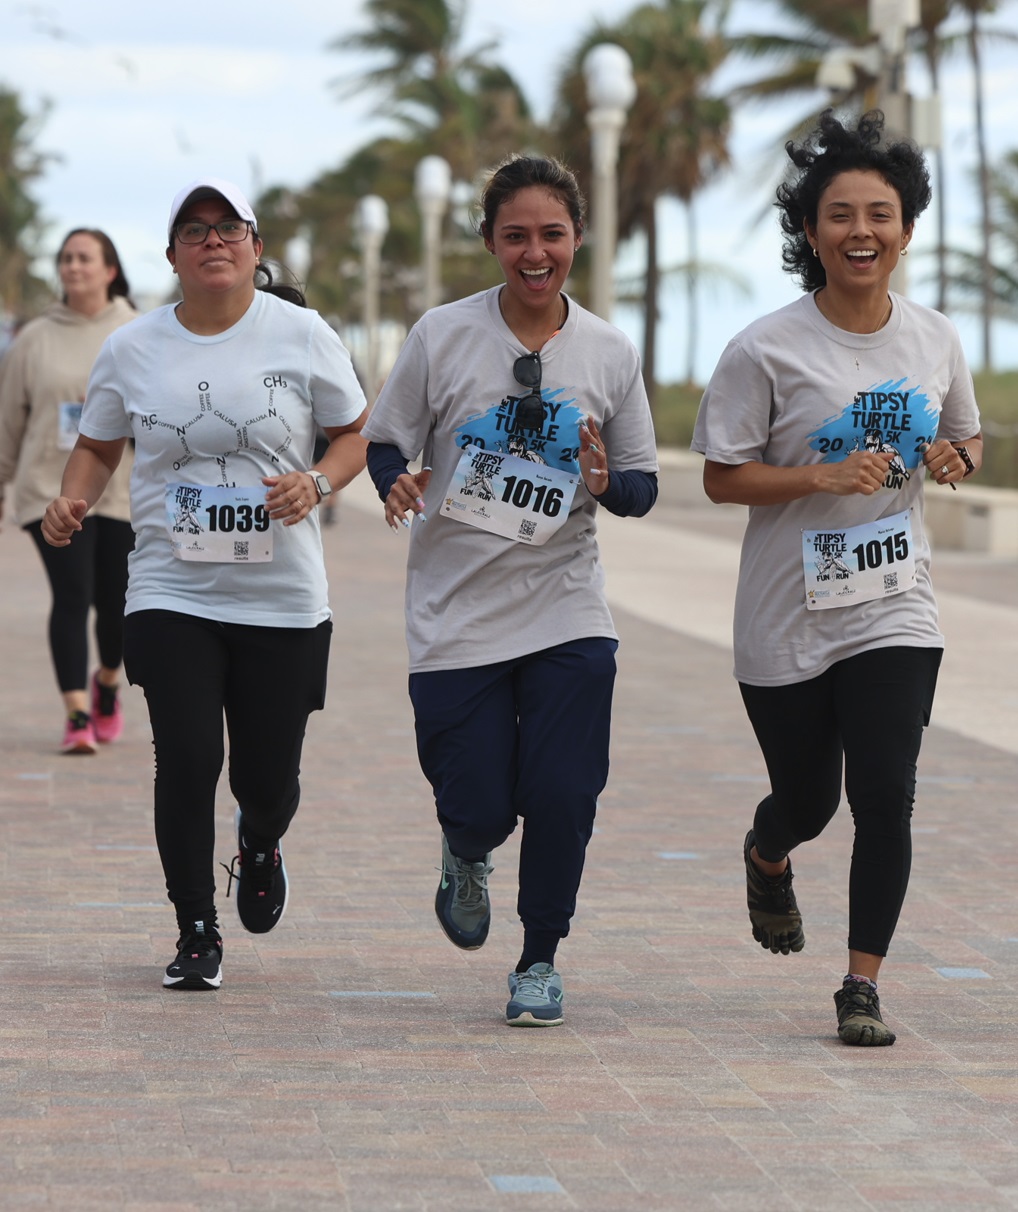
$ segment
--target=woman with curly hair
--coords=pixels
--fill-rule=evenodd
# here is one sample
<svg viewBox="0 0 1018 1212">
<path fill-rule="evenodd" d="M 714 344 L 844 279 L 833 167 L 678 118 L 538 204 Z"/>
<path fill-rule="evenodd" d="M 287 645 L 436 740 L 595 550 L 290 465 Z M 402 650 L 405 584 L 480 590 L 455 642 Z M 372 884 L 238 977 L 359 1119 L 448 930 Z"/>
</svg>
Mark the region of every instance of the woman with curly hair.
<svg viewBox="0 0 1018 1212">
<path fill-rule="evenodd" d="M 879 111 L 844 125 L 828 110 L 808 140 L 785 146 L 795 172 L 778 190 L 786 270 L 798 276 L 806 294 L 737 334 L 725 350 L 703 396 L 692 445 L 706 456 L 703 485 L 711 500 L 749 506 L 735 606 L 735 675 L 767 766 L 771 790 L 759 805 L 743 846 L 753 938 L 775 954 L 802 951 L 806 939 L 793 888 L 789 852 L 822 833 L 838 808 L 843 780 L 855 827 L 849 884 L 848 974 L 835 994 L 839 1038 L 851 1045 L 892 1045 L 896 1036 L 882 1021 L 876 980 L 903 905 L 911 864 L 910 822 L 923 727 L 928 724 L 943 644 L 930 577 L 930 547 L 923 521 L 924 472 L 941 491 L 974 472 L 981 463 L 982 442 L 972 381 L 955 328 L 943 316 L 888 290 L 891 274 L 912 239 L 915 221 L 931 199 L 923 155 L 908 140 L 887 140 Z"/>
</svg>

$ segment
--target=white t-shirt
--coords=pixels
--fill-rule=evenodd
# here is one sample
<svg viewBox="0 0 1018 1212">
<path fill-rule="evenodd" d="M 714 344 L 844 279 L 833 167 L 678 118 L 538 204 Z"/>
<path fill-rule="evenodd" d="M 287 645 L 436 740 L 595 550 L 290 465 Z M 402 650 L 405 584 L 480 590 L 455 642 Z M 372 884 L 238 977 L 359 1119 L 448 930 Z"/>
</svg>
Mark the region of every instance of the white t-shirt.
<svg viewBox="0 0 1018 1212">
<path fill-rule="evenodd" d="M 515 403 L 528 392 L 513 379 L 513 363 L 526 350 L 500 317 L 497 287 L 427 312 L 411 332 L 362 432 L 373 442 L 396 445 L 409 461 L 421 456 L 434 469 L 426 500 L 428 522 L 414 521 L 410 537 L 406 595 L 407 635 L 411 672 L 474 667 L 495 663 L 582 637 L 616 637 L 603 589 L 604 578 L 596 541 L 596 501 L 579 481 L 566 522 L 541 546 L 529 546 L 442 515 L 442 506 L 464 447 L 469 444 L 577 473 L 578 423 L 589 414 L 602 430 L 610 469 L 657 471 L 653 429 L 637 352 L 625 335 L 571 301 L 563 329 L 541 348 L 543 400 L 548 413 L 542 432 L 528 437 L 525 451 L 509 433 Z"/>
<path fill-rule="evenodd" d="M 202 563 L 175 558 L 168 530 L 165 491 L 168 484 L 265 488 L 260 478 L 309 468 L 317 428 L 349 425 L 363 412 L 365 400 L 344 345 L 318 314 L 257 290 L 253 303 L 238 324 L 214 336 L 198 336 L 179 324 L 173 304 L 157 309 L 111 335 L 101 350 L 90 379 L 78 430 L 97 441 L 133 437 L 137 446 L 131 480 L 132 522 L 137 538 L 130 560 L 126 613 L 162 608 L 212 619 L 253 625 L 308 628 L 330 617 L 317 509 L 293 527 L 272 520 L 272 560 L 265 563 Z"/>
<path fill-rule="evenodd" d="M 735 465 L 753 461 L 780 467 L 839 461 L 860 448 L 896 451 L 883 488 L 872 495 L 815 494 L 783 504 L 751 507 L 743 545 L 735 610 L 735 676 L 744 683 L 763 686 L 796 683 L 818 675 L 837 661 L 866 650 L 890 646 L 942 647 L 929 569 L 930 551 L 923 523 L 922 445 L 937 437 L 959 442 L 979 433 L 979 417 L 972 381 L 955 328 L 944 316 L 893 294 L 890 321 L 875 334 L 856 334 L 836 328 L 821 314 L 811 293 L 750 325 L 728 344 L 704 393 L 691 447 L 716 463 Z M 810 613 L 806 604 L 802 531 L 846 529 L 909 510 L 917 577 L 915 587 L 891 596 Z"/>
</svg>

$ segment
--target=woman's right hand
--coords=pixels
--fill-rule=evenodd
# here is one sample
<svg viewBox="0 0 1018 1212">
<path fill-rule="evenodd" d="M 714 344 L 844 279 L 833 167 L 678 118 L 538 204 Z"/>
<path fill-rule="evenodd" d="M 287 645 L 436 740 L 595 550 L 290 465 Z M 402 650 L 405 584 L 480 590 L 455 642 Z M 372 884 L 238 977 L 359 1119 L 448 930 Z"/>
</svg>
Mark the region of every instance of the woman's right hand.
<svg viewBox="0 0 1018 1212">
<path fill-rule="evenodd" d="M 386 522 L 395 531 L 400 523 L 405 527 L 411 526 L 406 516 L 407 512 L 421 516 L 425 520 L 424 512 L 426 507 L 423 495 L 429 485 L 432 472 L 429 466 L 414 474 L 407 472 L 400 475 L 391 488 L 384 504 Z"/>
<path fill-rule="evenodd" d="M 894 456 L 893 452 L 876 453 L 867 451 L 855 451 L 839 463 L 823 464 L 824 482 L 820 490 L 837 495 L 851 495 L 856 494 L 871 495 L 884 485 L 890 464 Z"/>
<path fill-rule="evenodd" d="M 73 534 L 82 529 L 82 522 L 88 509 L 88 503 L 84 500 L 72 500 L 66 497 L 58 497 L 48 505 L 41 523 L 42 535 L 51 546 L 60 547 L 69 545 Z"/>
</svg>

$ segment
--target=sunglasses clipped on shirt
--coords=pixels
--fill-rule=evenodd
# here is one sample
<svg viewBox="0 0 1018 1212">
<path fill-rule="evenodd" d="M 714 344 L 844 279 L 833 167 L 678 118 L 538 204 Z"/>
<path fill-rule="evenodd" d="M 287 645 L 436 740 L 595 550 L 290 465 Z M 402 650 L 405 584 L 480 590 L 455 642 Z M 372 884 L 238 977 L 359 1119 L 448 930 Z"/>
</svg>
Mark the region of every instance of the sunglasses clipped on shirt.
<svg viewBox="0 0 1018 1212">
<path fill-rule="evenodd" d="M 530 389 L 529 394 L 519 399 L 516 410 L 514 430 L 521 431 L 541 432 L 547 418 L 547 411 L 541 395 L 542 373 L 542 365 L 539 351 L 533 351 L 517 358 L 513 365 L 514 378 L 522 386 Z"/>
<path fill-rule="evenodd" d="M 208 224 L 195 221 L 178 223 L 174 229 L 175 238 L 182 244 L 201 244 L 206 240 L 210 231 L 215 230 L 223 242 L 240 242 L 245 239 L 251 226 L 250 222 L 235 218 L 221 220 L 215 224 Z"/>
</svg>

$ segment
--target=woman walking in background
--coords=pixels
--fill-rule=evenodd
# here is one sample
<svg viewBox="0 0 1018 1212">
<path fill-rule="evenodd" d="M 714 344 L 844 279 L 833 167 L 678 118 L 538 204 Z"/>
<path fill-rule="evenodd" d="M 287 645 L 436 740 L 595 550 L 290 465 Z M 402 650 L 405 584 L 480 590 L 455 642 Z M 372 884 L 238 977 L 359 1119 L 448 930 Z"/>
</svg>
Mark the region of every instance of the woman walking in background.
<svg viewBox="0 0 1018 1212">
<path fill-rule="evenodd" d="M 759 805 L 743 848 L 753 938 L 775 954 L 802 951 L 806 937 L 793 889 L 789 852 L 822 832 L 838 808 L 843 781 L 856 828 L 849 881 L 848 973 L 835 995 L 839 1037 L 848 1045 L 893 1045 L 896 1036 L 882 1021 L 876 982 L 904 901 L 911 865 L 910 821 L 923 728 L 929 721 L 943 645 L 930 577 L 930 549 L 922 517 L 925 472 L 942 492 L 979 468 L 982 448 L 974 389 L 957 333 L 946 318 L 889 290 L 891 273 L 912 240 L 915 221 L 931 199 L 923 155 L 908 141 L 885 141 L 882 114 L 872 113 L 846 127 L 827 110 L 809 140 L 786 148 L 796 172 L 778 191 L 786 269 L 798 276 L 807 294 L 753 324 L 728 343 L 703 398 L 691 445 L 706 456 L 704 486 L 711 500 L 749 505 L 735 607 L 735 675 L 767 765 L 772 791 Z"/>
<path fill-rule="evenodd" d="M 13 485 L 13 514 L 36 544 L 50 583 L 52 600 L 48 634 L 51 654 L 66 713 L 62 748 L 65 753 L 88 754 L 121 736 L 123 721 L 117 692 L 123 648 L 123 625 L 128 556 L 133 545 L 128 489 L 131 461 L 126 458 L 90 511 L 74 549 L 55 549 L 44 542 L 40 524 L 48 502 L 58 493 L 63 469 L 77 437 L 77 425 L 91 369 L 105 337 L 137 316 L 128 298 L 129 288 L 114 245 L 103 231 L 75 229 L 66 236 L 55 259 L 64 296 L 19 332 L 0 365 L 0 517 L 5 507 L 4 488 Z M 88 618 L 93 606 L 99 667 L 88 682 Z"/>
</svg>

